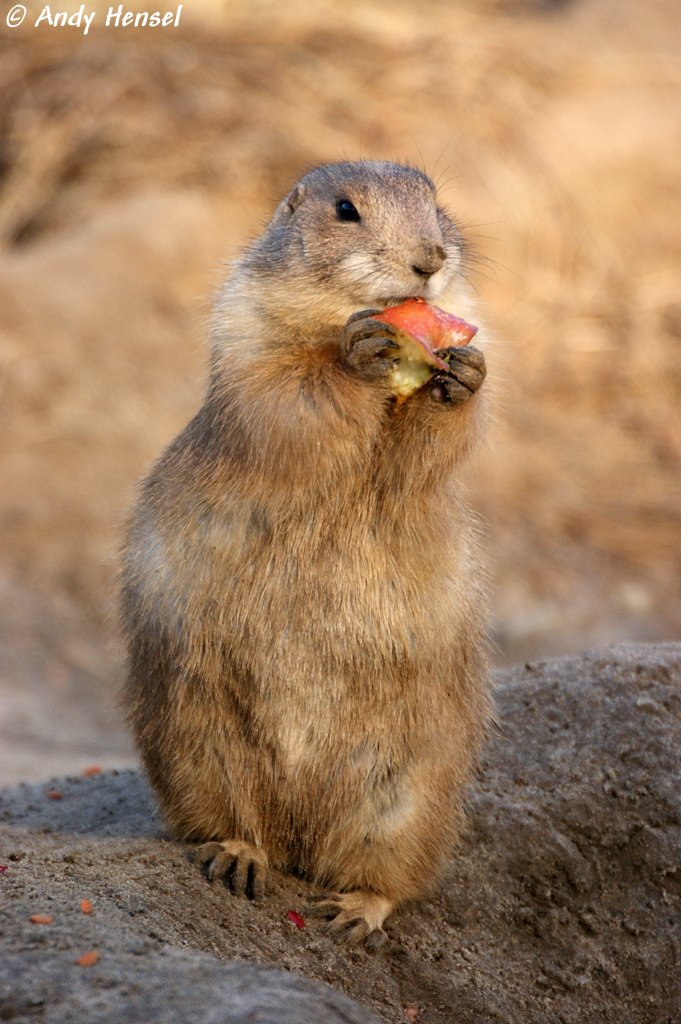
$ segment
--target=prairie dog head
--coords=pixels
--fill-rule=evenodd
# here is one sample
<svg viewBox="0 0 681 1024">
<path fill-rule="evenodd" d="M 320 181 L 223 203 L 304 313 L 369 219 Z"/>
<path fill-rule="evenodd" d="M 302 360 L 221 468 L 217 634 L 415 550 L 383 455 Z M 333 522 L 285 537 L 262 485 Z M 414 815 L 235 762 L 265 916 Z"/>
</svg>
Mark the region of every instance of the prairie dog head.
<svg viewBox="0 0 681 1024">
<path fill-rule="evenodd" d="M 263 235 L 246 252 L 236 269 L 241 281 L 257 279 L 266 308 L 277 309 L 281 319 L 297 324 L 341 324 L 357 309 L 395 305 L 406 298 L 420 297 L 436 303 L 459 278 L 463 245 L 458 229 L 438 204 L 435 186 L 423 172 L 410 167 L 388 162 L 363 161 L 323 165 L 306 174 L 279 205 Z"/>
</svg>

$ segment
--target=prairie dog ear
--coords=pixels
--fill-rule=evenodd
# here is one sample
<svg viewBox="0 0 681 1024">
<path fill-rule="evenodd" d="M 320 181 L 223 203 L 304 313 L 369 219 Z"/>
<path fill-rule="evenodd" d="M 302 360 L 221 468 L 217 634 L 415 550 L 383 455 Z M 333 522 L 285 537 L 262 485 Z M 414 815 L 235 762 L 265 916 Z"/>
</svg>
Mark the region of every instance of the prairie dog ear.
<svg viewBox="0 0 681 1024">
<path fill-rule="evenodd" d="M 285 198 L 278 205 L 271 223 L 277 225 L 285 224 L 290 220 L 303 199 L 305 193 L 305 189 L 303 185 L 297 184 Z"/>
<path fill-rule="evenodd" d="M 292 216 L 295 211 L 303 200 L 305 190 L 303 185 L 297 184 L 288 195 L 281 205 L 283 214 L 285 218 Z"/>
<path fill-rule="evenodd" d="M 302 184 L 297 184 L 287 197 L 285 202 L 291 213 L 293 213 L 301 203 L 304 196 L 305 189 Z"/>
</svg>

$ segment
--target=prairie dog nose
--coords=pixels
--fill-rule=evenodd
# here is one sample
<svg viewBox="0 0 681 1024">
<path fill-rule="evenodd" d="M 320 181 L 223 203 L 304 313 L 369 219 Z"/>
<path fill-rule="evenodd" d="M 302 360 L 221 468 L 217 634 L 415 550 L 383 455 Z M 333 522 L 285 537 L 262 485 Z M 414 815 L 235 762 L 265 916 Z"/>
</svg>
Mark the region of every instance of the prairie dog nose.
<svg viewBox="0 0 681 1024">
<path fill-rule="evenodd" d="M 412 270 L 421 277 L 428 278 L 438 271 L 443 265 L 446 259 L 446 254 L 443 245 L 422 241 L 417 257 L 412 265 Z"/>
</svg>

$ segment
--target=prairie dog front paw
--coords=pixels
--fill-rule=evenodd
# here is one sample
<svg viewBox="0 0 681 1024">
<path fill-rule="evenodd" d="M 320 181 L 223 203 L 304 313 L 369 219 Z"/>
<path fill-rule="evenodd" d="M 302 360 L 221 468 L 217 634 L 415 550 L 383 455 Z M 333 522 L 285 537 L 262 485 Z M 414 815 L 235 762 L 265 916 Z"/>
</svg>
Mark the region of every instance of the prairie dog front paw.
<svg viewBox="0 0 681 1024">
<path fill-rule="evenodd" d="M 449 370 L 435 375 L 432 379 L 430 389 L 431 397 L 436 401 L 448 404 L 460 404 L 468 400 L 478 391 L 486 376 L 486 362 L 483 352 L 471 345 L 443 350 L 437 352 L 448 362 Z"/>
<path fill-rule="evenodd" d="M 381 311 L 372 309 L 359 311 L 351 316 L 345 326 L 342 347 L 342 353 L 346 364 L 363 379 L 369 381 L 386 381 L 394 368 L 398 351 L 398 346 L 395 340 L 396 331 L 393 326 L 370 318 Z"/>
</svg>

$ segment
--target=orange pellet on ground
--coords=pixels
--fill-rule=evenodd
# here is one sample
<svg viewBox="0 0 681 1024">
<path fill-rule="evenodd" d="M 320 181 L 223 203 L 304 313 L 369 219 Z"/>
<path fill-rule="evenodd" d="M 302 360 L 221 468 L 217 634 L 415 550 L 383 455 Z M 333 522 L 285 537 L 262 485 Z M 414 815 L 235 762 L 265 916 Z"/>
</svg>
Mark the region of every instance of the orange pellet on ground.
<svg viewBox="0 0 681 1024">
<path fill-rule="evenodd" d="M 30 921 L 35 924 L 44 925 L 48 925 L 52 923 L 54 919 L 53 916 L 44 914 L 34 914 L 30 916 Z"/>
<path fill-rule="evenodd" d="M 101 956 L 100 952 L 96 950 L 91 950 L 84 954 L 75 961 L 79 966 L 86 967 L 92 966 L 98 962 Z"/>
<path fill-rule="evenodd" d="M 54 800 L 58 800 L 63 798 L 63 794 L 57 790 L 50 790 L 46 792 L 47 798 Z"/>
<path fill-rule="evenodd" d="M 81 773 L 82 777 L 92 777 L 102 772 L 101 766 L 97 765 L 92 765 L 83 769 Z"/>
<path fill-rule="evenodd" d="M 91 901 L 87 899 L 80 900 L 80 909 L 83 914 L 90 915 L 93 911 L 93 905 Z"/>
</svg>

